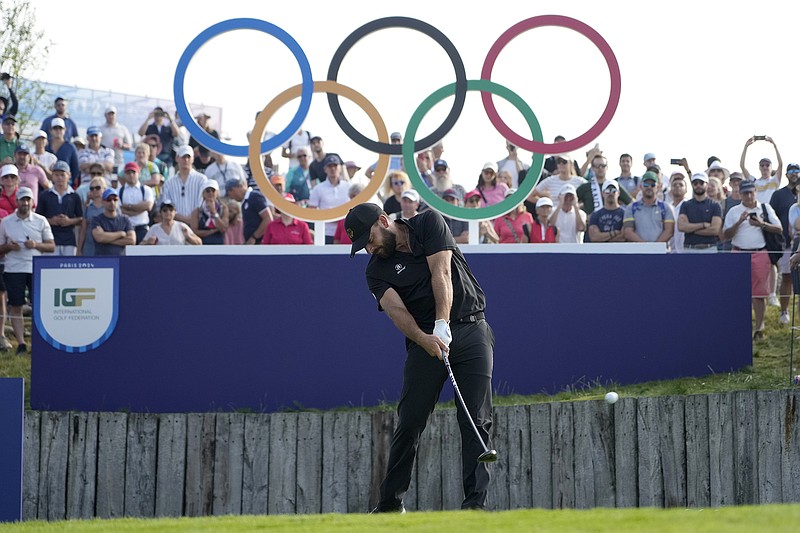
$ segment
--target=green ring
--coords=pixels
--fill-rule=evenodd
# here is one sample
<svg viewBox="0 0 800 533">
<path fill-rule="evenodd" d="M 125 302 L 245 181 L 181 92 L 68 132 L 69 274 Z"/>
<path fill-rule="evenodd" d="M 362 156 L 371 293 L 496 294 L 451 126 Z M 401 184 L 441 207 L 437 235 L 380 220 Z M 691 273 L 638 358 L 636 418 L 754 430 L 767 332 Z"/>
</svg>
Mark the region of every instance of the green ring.
<svg viewBox="0 0 800 533">
<path fill-rule="evenodd" d="M 424 100 L 411 117 L 404 136 L 402 153 L 404 165 L 414 187 L 430 207 L 449 217 L 461 220 L 485 220 L 504 215 L 524 201 L 536 185 L 544 164 L 544 155 L 537 153 L 533 154 L 532 163 L 527 175 L 536 179 L 526 179 L 516 192 L 495 205 L 479 208 L 466 208 L 449 204 L 433 192 L 424 182 L 419 174 L 414 157 L 413 145 L 418 128 L 422 120 L 432 107 L 447 97 L 455 94 L 455 82 L 437 90 Z M 542 142 L 543 137 L 540 125 L 534 113 L 521 97 L 508 88 L 488 80 L 479 79 L 467 81 L 467 91 L 486 91 L 503 98 L 516 107 L 522 114 L 529 126 L 534 140 Z"/>
</svg>

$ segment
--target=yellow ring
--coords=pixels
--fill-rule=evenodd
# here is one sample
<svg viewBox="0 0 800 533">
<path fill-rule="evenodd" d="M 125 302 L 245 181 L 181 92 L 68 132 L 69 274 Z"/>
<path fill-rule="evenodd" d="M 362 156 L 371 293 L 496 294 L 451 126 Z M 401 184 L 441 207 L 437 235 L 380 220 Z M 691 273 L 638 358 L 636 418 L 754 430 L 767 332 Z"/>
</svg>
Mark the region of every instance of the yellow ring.
<svg viewBox="0 0 800 533">
<path fill-rule="evenodd" d="M 334 208 L 322 209 L 304 208 L 281 197 L 269 181 L 262 166 L 260 148 L 260 142 L 269 120 L 277 110 L 293 99 L 301 96 L 302 85 L 298 84 L 277 95 L 259 114 L 250 137 L 248 156 L 251 171 L 262 192 L 280 211 L 305 221 L 334 221 L 345 217 L 350 209 L 356 205 L 366 202 L 378 191 L 388 170 L 390 159 L 389 154 L 379 154 L 375 172 L 366 188 L 354 198 L 346 203 Z M 347 98 L 363 109 L 372 121 L 380 142 L 389 143 L 389 136 L 384 121 L 374 106 L 364 96 L 353 89 L 333 81 L 316 81 L 314 85 L 313 93 L 332 93 Z"/>
</svg>

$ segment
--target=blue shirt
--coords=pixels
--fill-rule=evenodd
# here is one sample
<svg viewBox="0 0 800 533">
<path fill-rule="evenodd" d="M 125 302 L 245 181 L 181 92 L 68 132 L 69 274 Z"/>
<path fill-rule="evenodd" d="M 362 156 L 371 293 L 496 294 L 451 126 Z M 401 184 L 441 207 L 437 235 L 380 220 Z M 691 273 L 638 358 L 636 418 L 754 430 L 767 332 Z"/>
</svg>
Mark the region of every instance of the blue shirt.
<svg viewBox="0 0 800 533">
<path fill-rule="evenodd" d="M 606 233 L 612 231 L 621 231 L 623 225 L 624 215 L 624 210 L 622 207 L 612 210 L 604 208 L 591 213 L 589 225 L 594 225 L 598 226 L 599 231 Z"/>
<path fill-rule="evenodd" d="M 77 218 L 83 216 L 82 202 L 80 197 L 70 189 L 61 197 L 52 189 L 39 193 L 36 211 L 37 213 L 49 219 L 59 214 L 63 214 L 70 218 Z M 61 246 L 76 246 L 75 226 L 65 226 L 51 225 L 51 229 L 53 234 L 55 244 Z"/>
<path fill-rule="evenodd" d="M 243 227 L 243 233 L 245 241 L 249 240 L 251 237 L 255 237 L 254 233 L 261 223 L 262 219 L 260 213 L 268 207 L 265 196 L 260 191 L 251 190 L 248 196 L 243 201 L 242 207 Z"/>
<path fill-rule="evenodd" d="M 49 142 L 45 150 L 56 155 L 58 161 L 65 161 L 70 166 L 70 184 L 76 187 L 81 183 L 81 173 L 77 150 L 74 145 L 69 142 L 64 142 L 58 151 L 54 152 Z"/>
<path fill-rule="evenodd" d="M 115 218 L 108 218 L 105 214 L 101 214 L 92 219 L 89 230 L 92 231 L 95 227 L 100 226 L 105 232 L 130 231 L 134 231 L 129 218 L 125 215 L 118 214 Z M 113 244 L 95 242 L 95 255 L 100 256 L 120 256 L 125 255 L 125 247 Z"/>
<path fill-rule="evenodd" d="M 711 223 L 713 217 L 716 216 L 722 218 L 721 208 L 720 204 L 715 201 L 708 198 L 700 202 L 693 198 L 683 202 L 679 215 L 686 215 L 689 223 Z M 713 244 L 717 242 L 717 236 L 713 235 L 706 236 L 685 232 L 684 246 L 703 244 Z"/>
</svg>

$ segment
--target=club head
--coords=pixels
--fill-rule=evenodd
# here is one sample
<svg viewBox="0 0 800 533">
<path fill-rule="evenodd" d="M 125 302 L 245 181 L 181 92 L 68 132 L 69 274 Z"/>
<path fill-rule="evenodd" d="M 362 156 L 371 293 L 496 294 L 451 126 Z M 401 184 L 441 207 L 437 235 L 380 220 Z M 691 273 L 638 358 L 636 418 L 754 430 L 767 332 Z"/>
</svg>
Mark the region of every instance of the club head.
<svg viewBox="0 0 800 533">
<path fill-rule="evenodd" d="M 487 450 L 480 455 L 477 460 L 479 462 L 486 463 L 493 462 L 497 461 L 497 454 L 496 450 Z"/>
</svg>

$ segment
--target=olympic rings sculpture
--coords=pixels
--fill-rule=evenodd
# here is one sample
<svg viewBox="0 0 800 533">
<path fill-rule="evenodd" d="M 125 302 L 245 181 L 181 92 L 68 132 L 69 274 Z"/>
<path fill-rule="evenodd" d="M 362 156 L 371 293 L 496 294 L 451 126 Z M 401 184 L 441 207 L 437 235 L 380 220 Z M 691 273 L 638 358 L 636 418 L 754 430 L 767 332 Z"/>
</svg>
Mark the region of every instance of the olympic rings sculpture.
<svg viewBox="0 0 800 533">
<path fill-rule="evenodd" d="M 326 81 L 314 82 L 306 54 L 294 38 L 278 26 L 260 19 L 242 18 L 225 20 L 204 30 L 185 48 L 176 68 L 173 87 L 177 113 L 185 117 L 191 117 L 184 95 L 185 74 L 189 64 L 198 49 L 211 39 L 225 32 L 241 29 L 257 30 L 275 37 L 291 51 L 300 66 L 302 83 L 284 91 L 268 103 L 257 119 L 248 146 L 231 145 L 210 135 L 191 119 L 183 122 L 193 137 L 210 149 L 227 155 L 247 157 L 255 180 L 266 197 L 282 211 L 306 221 L 328 221 L 341 219 L 352 207 L 369 199 L 379 188 L 388 168 L 390 155 L 402 155 L 406 170 L 416 189 L 429 205 L 448 216 L 464 220 L 482 220 L 502 215 L 521 203 L 534 187 L 544 164 L 544 154 L 574 150 L 591 142 L 607 127 L 616 111 L 621 93 L 621 72 L 614 53 L 604 38 L 587 24 L 567 16 L 545 15 L 522 20 L 504 32 L 491 47 L 484 62 L 480 80 L 469 80 L 461 57 L 454 45 L 441 31 L 426 22 L 408 17 L 388 17 L 374 20 L 359 27 L 340 44 L 331 61 Z M 609 69 L 611 85 L 608 102 L 600 118 L 587 131 L 576 138 L 557 145 L 544 143 L 538 119 L 525 101 L 509 89 L 490 80 L 497 56 L 510 41 L 525 31 L 546 26 L 558 26 L 578 32 L 589 39 L 601 52 Z M 448 204 L 425 185 L 417 170 L 413 154 L 437 143 L 452 129 L 461 114 L 468 91 L 480 91 L 482 103 L 491 123 L 503 137 L 534 154 L 528 175 L 537 177 L 524 181 L 516 193 L 496 205 L 475 209 L 468 209 Z M 376 109 L 363 95 L 337 81 L 339 69 L 348 51 L 361 39 L 374 32 L 393 27 L 412 29 L 430 37 L 445 50 L 452 62 L 456 81 L 437 90 L 422 102 L 410 119 L 402 145 L 390 145 L 384 121 Z M 357 196 L 347 203 L 332 209 L 302 208 L 282 198 L 270 184 L 261 165 L 260 156 L 279 147 L 299 130 L 308 114 L 314 92 L 327 92 L 329 107 L 339 127 L 354 143 L 379 155 L 375 173 L 368 186 Z M 510 129 L 501 119 L 494 105 L 492 95 L 500 96 L 516 107 L 522 114 L 531 131 L 532 140 L 525 138 Z M 373 123 L 378 140 L 372 140 L 356 130 L 343 114 L 338 96 L 344 96 L 363 109 Z M 441 125 L 425 138 L 414 141 L 417 130 L 426 113 L 438 102 L 453 95 L 453 106 Z M 289 125 L 269 139 L 259 143 L 269 120 L 279 108 L 299 96 L 301 102 Z"/>
</svg>

